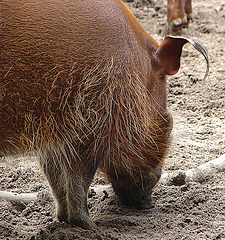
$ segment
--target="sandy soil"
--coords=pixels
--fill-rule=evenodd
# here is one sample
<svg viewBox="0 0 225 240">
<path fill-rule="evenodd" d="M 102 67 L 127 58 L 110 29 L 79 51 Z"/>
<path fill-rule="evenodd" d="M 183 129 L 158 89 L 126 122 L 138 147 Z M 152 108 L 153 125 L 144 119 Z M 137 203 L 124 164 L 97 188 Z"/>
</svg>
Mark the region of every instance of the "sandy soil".
<svg viewBox="0 0 225 240">
<path fill-rule="evenodd" d="M 166 183 L 160 182 L 156 187 L 153 194 L 153 205 L 151 209 L 145 210 L 128 209 L 119 203 L 114 193 L 101 173 L 97 174 L 90 191 L 88 204 L 91 216 L 99 228 L 95 230 L 85 230 L 75 227 L 71 227 L 65 223 L 59 223 L 55 216 L 55 204 L 46 181 L 39 168 L 38 162 L 35 156 L 2 158 L 0 162 L 0 190 L 18 193 L 38 193 L 37 200 L 26 203 L 18 203 L 5 200 L 0 200 L 0 239 L 120 239 L 225 239 L 225 172 L 219 172 L 200 177 L 198 181 L 184 182 L 179 185 L 175 182 Z M 206 162 L 214 159 L 225 153 L 225 52 L 225 0 L 194 0 L 193 4 L 194 14 L 188 29 L 184 29 L 182 35 L 201 43 L 208 49 L 210 61 L 210 70 L 208 78 L 204 81 L 202 80 L 206 65 L 202 56 L 191 46 L 185 46 L 183 53 L 180 71 L 174 76 L 168 78 L 168 106 L 174 118 L 174 128 L 172 134 L 171 145 L 165 160 L 164 172 L 173 172 L 177 170 L 185 170 L 196 167 Z M 159 43 L 163 40 L 166 26 L 166 1 L 156 0 L 154 4 L 144 5 L 139 1 L 127 3 L 146 31 Z"/>
</svg>

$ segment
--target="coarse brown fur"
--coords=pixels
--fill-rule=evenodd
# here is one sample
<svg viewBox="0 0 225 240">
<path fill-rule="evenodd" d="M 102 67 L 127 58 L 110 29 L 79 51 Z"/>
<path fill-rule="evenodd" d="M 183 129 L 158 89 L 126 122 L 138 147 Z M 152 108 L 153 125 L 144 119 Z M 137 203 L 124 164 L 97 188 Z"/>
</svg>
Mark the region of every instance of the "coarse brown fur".
<svg viewBox="0 0 225 240">
<path fill-rule="evenodd" d="M 179 68 L 179 61 L 182 47 L 187 41 L 183 39 L 166 38 L 160 46 L 141 28 L 133 15 L 120 0 L 61 1 L 57 0 L 2 0 L 1 4 L 0 49 L 0 151 L 2 155 L 35 150 L 39 156 L 42 168 L 49 182 L 58 205 L 57 215 L 60 221 L 66 221 L 84 228 L 89 228 L 95 226 L 88 215 L 87 202 L 87 192 L 96 170 L 98 166 L 107 175 L 113 186 L 116 193 L 124 204 L 142 207 L 149 203 L 152 189 L 160 177 L 162 164 L 172 126 L 172 119 L 166 108 L 166 75 L 176 73 Z"/>
</svg>

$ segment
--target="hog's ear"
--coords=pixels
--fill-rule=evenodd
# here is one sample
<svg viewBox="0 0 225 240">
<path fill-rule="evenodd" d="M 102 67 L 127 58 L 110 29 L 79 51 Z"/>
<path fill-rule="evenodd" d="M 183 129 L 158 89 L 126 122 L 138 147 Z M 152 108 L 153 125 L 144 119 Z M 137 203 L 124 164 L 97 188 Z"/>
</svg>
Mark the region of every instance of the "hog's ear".
<svg viewBox="0 0 225 240">
<path fill-rule="evenodd" d="M 157 49 L 156 54 L 157 61 L 162 72 L 162 74 L 169 75 L 173 75 L 177 73 L 179 69 L 180 65 L 180 59 L 182 51 L 182 47 L 183 47 L 185 43 L 189 43 L 193 45 L 195 49 L 197 49 L 204 57 L 207 63 L 207 67 L 206 72 L 204 78 L 205 79 L 208 73 L 209 67 L 209 63 L 208 59 L 207 50 L 200 44 L 196 42 L 186 38 L 182 38 L 176 37 L 167 36 Z"/>
<path fill-rule="evenodd" d="M 177 73 L 179 69 L 180 65 L 180 59 L 183 45 L 188 42 L 186 39 L 182 38 L 166 37 L 162 43 L 161 43 L 156 52 L 157 61 L 158 61 L 160 69 L 164 75 L 173 75 Z"/>
</svg>

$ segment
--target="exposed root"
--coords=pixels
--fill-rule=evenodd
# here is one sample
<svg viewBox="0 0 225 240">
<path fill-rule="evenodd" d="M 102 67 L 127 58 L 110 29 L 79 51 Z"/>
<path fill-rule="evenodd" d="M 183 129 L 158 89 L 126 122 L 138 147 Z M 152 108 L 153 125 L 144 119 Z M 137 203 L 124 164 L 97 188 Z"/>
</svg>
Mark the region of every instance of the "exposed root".
<svg viewBox="0 0 225 240">
<path fill-rule="evenodd" d="M 21 203 L 27 204 L 34 201 L 37 201 L 38 197 L 37 199 L 38 193 L 17 193 L 5 191 L 0 191 L 0 199 L 6 200 L 11 202 L 16 203 L 23 204 Z"/>
<path fill-rule="evenodd" d="M 171 173 L 166 173 L 162 174 L 160 181 L 161 182 L 169 184 L 173 184 L 175 178 L 176 178 L 176 182 L 180 181 L 180 182 L 181 184 L 175 184 L 176 185 L 182 185 L 188 182 L 202 182 L 207 181 L 207 178 L 218 172 L 220 172 L 225 171 L 225 154 L 221 156 L 220 157 L 201 165 L 196 168 L 190 169 L 186 171 L 181 171 L 179 170 L 175 172 Z M 182 179 L 183 177 L 182 184 L 181 181 L 180 180 L 182 176 Z"/>
</svg>

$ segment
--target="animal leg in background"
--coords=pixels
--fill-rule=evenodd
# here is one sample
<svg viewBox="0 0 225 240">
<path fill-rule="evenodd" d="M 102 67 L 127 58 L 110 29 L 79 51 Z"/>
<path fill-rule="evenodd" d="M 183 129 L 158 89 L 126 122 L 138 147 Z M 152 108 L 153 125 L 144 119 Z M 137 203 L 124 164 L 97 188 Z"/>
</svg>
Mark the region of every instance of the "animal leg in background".
<svg viewBox="0 0 225 240">
<path fill-rule="evenodd" d="M 192 18 L 192 0 L 168 0 L 167 5 L 167 14 L 168 28 L 168 32 L 171 33 L 175 33 L 181 30 L 182 28 L 187 27 L 189 22 Z"/>
</svg>

